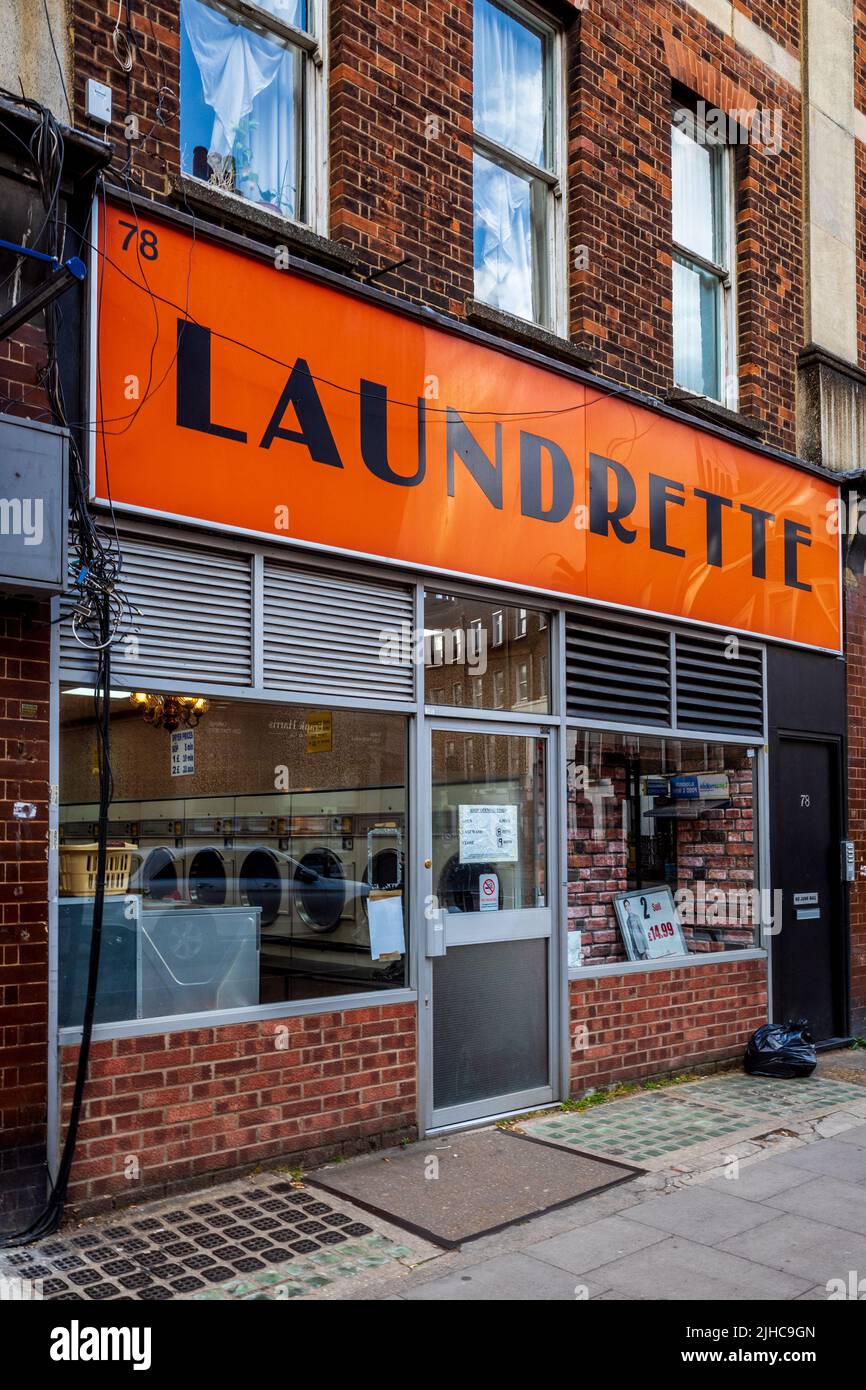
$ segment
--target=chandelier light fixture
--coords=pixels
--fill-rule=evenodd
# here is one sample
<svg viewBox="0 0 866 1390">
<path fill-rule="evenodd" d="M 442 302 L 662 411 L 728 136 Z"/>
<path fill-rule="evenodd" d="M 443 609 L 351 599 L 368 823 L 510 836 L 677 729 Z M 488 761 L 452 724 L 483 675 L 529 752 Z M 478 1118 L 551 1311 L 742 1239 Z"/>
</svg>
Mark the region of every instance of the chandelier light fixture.
<svg viewBox="0 0 866 1390">
<path fill-rule="evenodd" d="M 161 727 L 171 733 L 182 726 L 195 728 L 209 708 L 208 701 L 202 697 L 153 694 L 142 692 L 134 692 L 130 697 L 131 704 L 140 712 L 145 722 L 157 728 Z"/>
</svg>

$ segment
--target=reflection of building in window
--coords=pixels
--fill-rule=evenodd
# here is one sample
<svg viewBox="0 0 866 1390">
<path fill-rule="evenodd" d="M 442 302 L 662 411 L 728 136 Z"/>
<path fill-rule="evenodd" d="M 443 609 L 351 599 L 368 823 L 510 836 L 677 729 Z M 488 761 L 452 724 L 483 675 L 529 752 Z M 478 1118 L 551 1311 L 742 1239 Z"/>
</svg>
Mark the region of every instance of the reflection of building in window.
<svg viewBox="0 0 866 1390">
<path fill-rule="evenodd" d="M 480 599 L 429 591 L 425 595 L 425 697 L 430 704 L 472 705 L 476 709 L 513 709 L 537 715 L 550 712 L 548 624 L 541 610 L 492 604 Z M 454 677 L 444 690 L 433 684 L 435 670 L 447 670 Z"/>
<path fill-rule="evenodd" d="M 145 723 L 128 698 L 117 698 L 112 707 L 113 800 L 109 818 L 110 841 L 131 846 L 129 893 L 140 905 L 140 940 L 123 961 L 117 953 L 124 943 L 117 933 L 104 941 L 106 988 L 114 988 L 119 973 L 133 971 L 127 992 L 142 1017 L 203 1011 L 392 988 L 404 984 L 404 957 L 379 961 L 372 954 L 368 906 L 370 891 L 402 889 L 406 854 L 406 719 L 391 713 L 267 705 L 212 697 L 194 736 L 188 771 L 178 776 L 169 733 Z M 98 815 L 92 766 L 92 700 L 66 692 L 61 697 L 61 844 L 69 848 L 93 843 Z M 77 882 L 60 900 L 71 930 L 86 934 L 87 884 Z M 128 1000 L 117 995 L 117 1011 L 105 1020 L 130 1018 Z"/>
<path fill-rule="evenodd" d="M 758 922 L 745 914 L 742 895 L 758 888 L 752 762 L 746 749 L 738 746 L 570 729 L 568 736 L 568 917 L 582 932 L 586 959 L 594 963 L 625 958 L 612 907 L 613 893 L 665 883 L 675 892 L 686 889 L 697 900 L 698 910 L 693 920 L 684 919 L 685 936 L 691 951 L 716 951 L 754 945 Z M 751 907 L 757 909 L 756 895 L 751 892 Z"/>
<path fill-rule="evenodd" d="M 525 661 L 518 663 L 516 674 L 516 705 L 519 707 L 525 707 L 529 700 L 530 694 L 529 663 Z"/>
</svg>

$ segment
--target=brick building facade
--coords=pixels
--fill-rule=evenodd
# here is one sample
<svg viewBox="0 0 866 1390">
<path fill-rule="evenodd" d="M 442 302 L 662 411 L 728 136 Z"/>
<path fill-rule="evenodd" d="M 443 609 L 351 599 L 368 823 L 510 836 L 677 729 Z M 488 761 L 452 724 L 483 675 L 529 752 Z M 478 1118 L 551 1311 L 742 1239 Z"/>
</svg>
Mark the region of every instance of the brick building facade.
<svg viewBox="0 0 866 1390">
<path fill-rule="evenodd" d="M 866 143 L 866 87 L 858 58 L 866 44 L 866 7 L 856 2 L 848 30 L 850 113 L 827 112 L 826 74 L 811 68 L 800 4 L 670 0 L 652 6 L 539 0 L 524 12 L 550 29 L 560 57 L 560 165 L 549 217 L 562 223 L 561 264 L 551 273 L 560 308 L 536 324 L 482 300 L 473 270 L 473 163 L 481 149 L 474 89 L 473 6 L 453 0 L 441 5 L 328 2 L 308 83 L 324 125 L 303 155 L 318 187 L 304 219 L 285 219 L 264 202 L 241 197 L 220 179 L 194 176 L 183 154 L 181 0 L 132 0 L 121 23 L 133 60 L 129 73 L 117 61 L 114 12 L 89 0 L 68 0 L 68 89 L 76 126 L 109 139 L 113 154 L 105 179 L 111 195 L 180 214 L 196 233 L 217 227 L 265 253 L 285 245 L 296 262 L 337 274 L 349 290 L 372 284 L 397 305 L 434 312 L 550 366 L 563 364 L 644 396 L 745 449 L 764 448 L 840 473 L 866 463 L 826 416 L 827 395 L 857 389 L 866 366 Z M 425 1025 L 414 1003 L 368 1005 L 324 1012 L 110 1038 L 96 1036 L 71 1194 L 77 1204 L 103 1203 L 287 1156 L 304 1163 L 417 1133 L 422 1086 L 416 1063 Z M 617 806 L 606 806 L 601 820 L 581 801 L 570 803 L 566 840 L 569 893 L 562 919 L 582 924 L 586 975 L 570 972 L 567 1066 L 571 1092 L 733 1059 L 768 1012 L 767 962 L 757 953 L 678 969 L 631 970 L 613 920 L 610 895 L 629 886 L 629 847 Z M 20 617 L 9 615 L 0 656 L 6 661 L 5 789 L 0 829 L 12 850 L 23 832 L 2 814 L 26 779 L 40 815 L 26 827 L 33 868 L 16 869 L 11 852 L 1 868 L 4 973 L 0 1025 L 19 1070 L 5 1078 L 9 1133 L 41 1125 L 47 1075 L 39 1060 L 46 1024 L 46 875 L 46 747 L 14 702 L 47 702 L 47 638 L 21 652 Z M 722 378 L 718 400 L 682 387 L 674 360 L 671 116 L 700 105 L 734 114 L 728 136 L 732 185 L 728 286 L 732 283 L 733 380 Z M 732 767 L 733 805 L 678 824 L 680 872 L 724 888 L 756 884 L 759 842 L 753 772 Z M 863 566 L 846 571 L 850 831 L 859 855 L 866 853 Z M 866 1015 L 866 883 L 850 889 L 850 1031 L 861 1032 Z M 32 396 L 39 344 L 31 330 L 21 344 L 0 344 L 0 386 L 13 412 Z M 824 120 L 836 119 L 850 188 L 822 185 Z M 750 929 L 736 927 L 719 940 L 706 931 L 686 929 L 701 957 L 755 943 Z M 852 333 L 825 308 L 829 284 L 849 285 L 856 299 Z M 112 88 L 112 119 L 106 128 L 87 115 L 88 79 Z M 65 1124 L 78 1047 L 67 1038 L 59 1050 Z M 752 137 L 755 113 L 771 113 L 778 146 Z M 297 20 L 305 6 L 274 1 L 262 9 Z M 612 753 L 605 770 L 615 787 L 624 781 L 624 764 Z M 821 24 L 821 3 L 810 0 L 808 23 Z M 684 769 L 704 755 L 684 744 Z M 841 207 L 835 236 L 829 228 L 834 197 Z"/>
</svg>

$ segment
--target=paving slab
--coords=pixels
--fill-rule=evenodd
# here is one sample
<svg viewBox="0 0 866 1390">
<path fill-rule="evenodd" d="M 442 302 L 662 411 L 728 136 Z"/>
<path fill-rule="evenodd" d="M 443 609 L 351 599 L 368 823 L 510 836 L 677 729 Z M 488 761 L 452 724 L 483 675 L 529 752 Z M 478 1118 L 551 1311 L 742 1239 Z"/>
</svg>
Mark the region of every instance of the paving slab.
<svg viewBox="0 0 866 1390">
<path fill-rule="evenodd" d="M 715 1176 L 705 1184 L 707 1189 L 726 1192 L 744 1200 L 762 1202 L 773 1197 L 777 1193 L 784 1192 L 810 1181 L 809 1172 L 790 1165 L 781 1158 L 770 1157 L 761 1159 L 739 1167 L 738 1177 Z"/>
<path fill-rule="evenodd" d="M 721 1243 L 713 1252 L 718 1255 L 724 1252 L 748 1259 L 755 1269 L 762 1265 L 808 1281 L 809 1285 L 826 1282 L 832 1278 L 847 1278 L 850 1270 L 866 1271 L 866 1235 L 846 1230 L 798 1215 L 780 1214 L 773 1220 Z"/>
<path fill-rule="evenodd" d="M 838 1136 L 831 1139 L 822 1139 L 787 1153 L 785 1159 L 786 1164 L 850 1182 L 866 1182 L 866 1148 L 841 1140 Z"/>
<path fill-rule="evenodd" d="M 856 1232 L 866 1236 L 866 1185 L 854 1184 L 818 1174 L 807 1182 L 776 1193 L 767 1199 L 768 1207 L 807 1217 L 815 1221 L 837 1227 L 846 1232 Z"/>
<path fill-rule="evenodd" d="M 636 1252 L 665 1238 L 664 1233 L 621 1216 L 611 1216 L 551 1238 L 524 1247 L 526 1253 L 576 1274 L 583 1274 L 611 1261 Z"/>
<path fill-rule="evenodd" d="M 577 1295 L 575 1275 L 523 1253 L 518 1252 L 495 1256 L 484 1262 L 407 1289 L 402 1296 L 411 1301 L 575 1301 Z"/>
<path fill-rule="evenodd" d="M 842 1142 L 855 1145 L 856 1146 L 866 1148 L 866 1124 L 857 1124 L 848 1128 L 841 1132 L 837 1132 L 832 1136 Z"/>
<path fill-rule="evenodd" d="M 726 1111 L 664 1098 L 661 1093 L 608 1102 L 583 1112 L 567 1112 L 520 1122 L 519 1129 L 529 1136 L 588 1154 L 633 1164 L 649 1171 L 667 1167 L 686 1155 L 694 1156 L 700 1145 L 705 1152 L 718 1149 L 720 1141 L 730 1138 L 732 1144 L 761 1131 L 754 1123 L 744 1125 L 742 1117 Z"/>
<path fill-rule="evenodd" d="M 865 1099 L 863 1086 L 813 1076 L 787 1079 L 752 1076 L 734 1072 L 709 1079 L 689 1083 L 658 1093 L 665 1099 L 673 1096 L 682 1101 L 706 1105 L 739 1114 L 744 1119 L 753 1115 L 783 1118 L 819 1115 L 840 1106 Z"/>
<path fill-rule="evenodd" d="M 751 1229 L 774 1217 L 774 1210 L 757 1202 L 750 1202 L 724 1192 L 703 1185 L 681 1189 L 668 1195 L 649 1200 L 633 1211 L 632 1220 L 637 1224 L 645 1224 L 674 1235 L 680 1235 L 704 1244 L 713 1245 L 729 1237 Z"/>
<path fill-rule="evenodd" d="M 805 1278 L 755 1262 L 747 1258 L 677 1236 L 671 1236 L 644 1249 L 638 1258 L 630 1256 L 599 1267 L 585 1277 L 592 1300 L 595 1289 L 613 1288 L 632 1298 L 663 1301 L 682 1300 L 712 1301 L 791 1300 L 816 1282 L 815 1277 Z M 748 1241 L 752 1233 L 735 1238 L 741 1241 Z"/>
</svg>

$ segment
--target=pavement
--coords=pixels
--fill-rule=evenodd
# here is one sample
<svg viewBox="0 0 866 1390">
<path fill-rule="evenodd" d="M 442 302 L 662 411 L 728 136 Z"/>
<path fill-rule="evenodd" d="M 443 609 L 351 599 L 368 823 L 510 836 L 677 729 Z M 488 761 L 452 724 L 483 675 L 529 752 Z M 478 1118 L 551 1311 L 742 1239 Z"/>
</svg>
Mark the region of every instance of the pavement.
<svg viewBox="0 0 866 1390">
<path fill-rule="evenodd" d="M 311 1189 L 288 1174 L 266 1171 L 178 1198 L 141 1205 L 78 1224 L 26 1250 L 0 1255 L 0 1297 L 22 1297 L 15 1282 L 28 1281 L 37 1296 L 63 1301 L 101 1299 L 318 1299 L 390 1301 L 689 1300 L 714 1301 L 866 1299 L 866 1052 L 851 1051 L 822 1058 L 816 1078 L 807 1084 L 771 1082 L 756 1101 L 753 1084 L 735 1072 L 578 1111 L 557 1112 L 527 1120 L 536 1139 L 546 1124 L 561 1135 L 548 1141 L 565 1148 L 585 1138 L 579 1122 L 590 1123 L 596 1153 L 625 1144 L 641 1170 L 633 1180 L 471 1241 L 447 1251 L 334 1194 Z M 695 1129 L 695 1116 L 708 1116 L 694 1144 L 679 1142 Z M 646 1153 L 636 1150 L 635 1131 L 645 1130 Z M 653 1123 L 646 1124 L 646 1100 L 654 1102 Z M 740 1126 L 731 1131 L 730 1115 L 739 1114 Z M 442 1140 L 428 1139 L 432 1156 Z M 665 1150 L 665 1118 L 672 1125 Z"/>
</svg>

